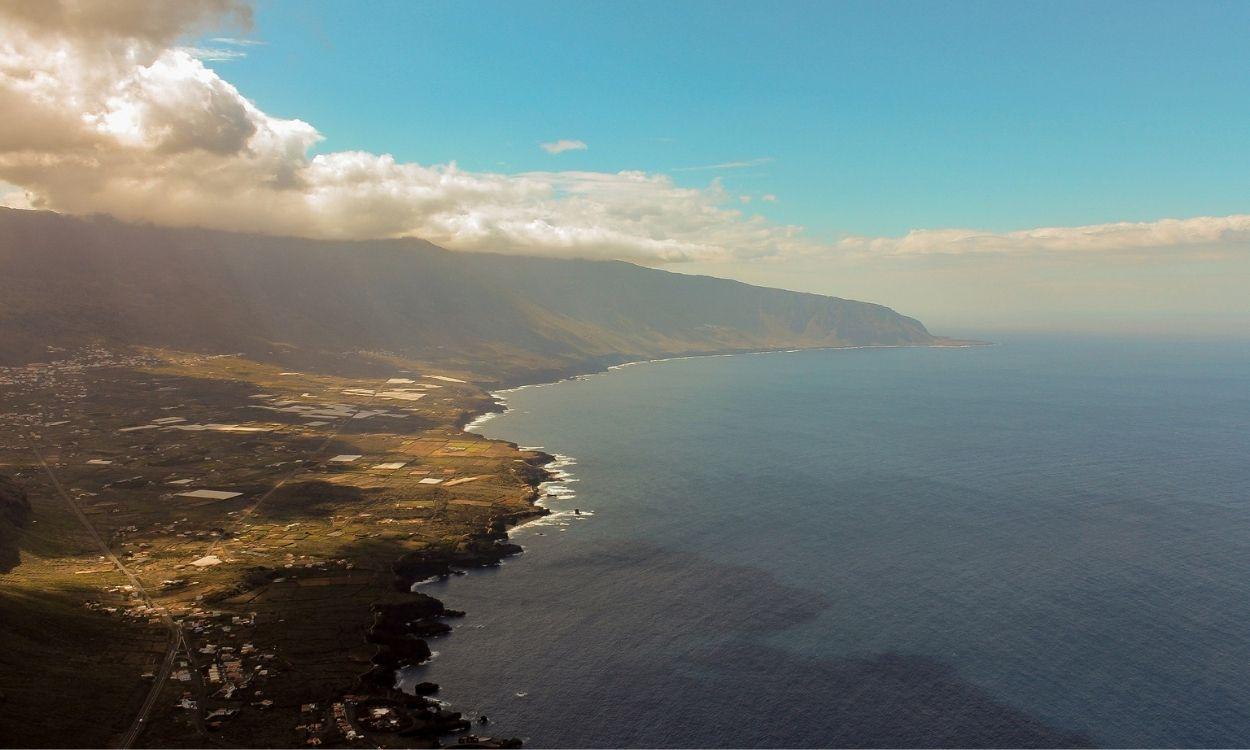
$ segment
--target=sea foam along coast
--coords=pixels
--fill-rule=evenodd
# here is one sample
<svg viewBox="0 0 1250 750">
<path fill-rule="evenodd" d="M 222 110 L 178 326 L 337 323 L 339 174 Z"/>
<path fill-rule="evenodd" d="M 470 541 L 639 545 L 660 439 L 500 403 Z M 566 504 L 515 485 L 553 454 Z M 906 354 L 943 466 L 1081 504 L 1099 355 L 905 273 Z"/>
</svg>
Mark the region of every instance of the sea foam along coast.
<svg viewBox="0 0 1250 750">
<path fill-rule="evenodd" d="M 516 446 L 537 452 L 538 458 L 530 464 L 527 482 L 533 489 L 530 499 L 533 511 L 511 514 L 497 519 L 486 532 L 475 536 L 470 548 L 459 554 L 433 553 L 410 553 L 395 563 L 395 573 L 414 593 L 423 583 L 444 578 L 458 571 L 500 564 L 504 558 L 522 552 L 523 548 L 511 540 L 510 532 L 523 528 L 555 527 L 559 532 L 567 531 L 574 519 L 583 520 L 594 516 L 593 511 L 567 507 L 566 502 L 576 497 L 576 492 L 569 484 L 579 481 L 569 469 L 577 464 L 574 457 L 558 453 L 547 453 L 542 446 Z M 582 380 L 632 366 L 702 358 L 798 353 L 814 349 L 776 349 L 753 351 L 709 353 L 621 362 L 594 371 L 574 373 L 545 382 L 523 384 L 490 392 L 492 402 L 480 413 L 468 420 L 461 428 L 462 432 L 479 434 L 481 426 L 511 409 L 507 398 L 515 392 L 554 385 L 571 380 Z M 377 677 L 381 682 L 398 666 L 418 666 L 432 658 L 433 652 L 424 647 L 417 653 L 391 656 L 387 652 L 387 617 L 378 612 L 377 637 L 383 647 Z M 427 695 L 438 687 L 425 682 L 417 683 L 411 673 L 402 680 L 408 687 Z M 821 347 L 814 350 L 896 348 L 916 348 L 912 345 Z M 926 345 L 930 348 L 963 348 L 985 345 L 981 341 Z M 444 613 L 442 602 L 421 594 L 423 604 Z M 446 727 L 459 718 L 459 714 L 448 714 Z M 429 631 L 430 636 L 451 631 L 437 626 L 438 632 Z M 459 612 L 446 609 L 446 616 L 458 616 Z M 551 501 L 560 502 L 563 507 L 551 508 Z"/>
<path fill-rule="evenodd" d="M 568 485 L 579 481 L 569 469 L 578 463 L 574 457 L 560 453 L 546 454 L 544 446 L 518 446 L 524 450 L 539 451 L 551 457 L 550 461 L 542 466 L 548 476 L 539 481 L 534 505 L 548 512 L 543 515 L 539 515 L 517 524 L 513 529 L 554 526 L 561 531 L 566 531 L 571 520 L 588 518 L 594 515 L 593 511 L 564 507 L 551 507 L 550 501 L 568 502 L 576 497 L 576 491 Z M 581 374 L 546 383 L 529 384 L 492 392 L 491 395 L 498 409 L 482 413 L 464 426 L 462 431 L 480 434 L 477 429 L 487 422 L 509 411 L 506 395 L 525 389 L 540 387 L 579 378 L 585 378 L 590 374 Z"/>
<path fill-rule="evenodd" d="M 812 351 L 909 348 L 965 348 L 994 345 L 983 341 L 958 341 L 950 343 L 926 344 L 833 346 L 798 349 L 772 349 L 726 352 L 704 353 L 658 358 L 631 360 L 607 366 L 594 371 L 573 373 L 549 381 L 522 384 L 489 392 L 494 404 L 463 425 L 462 431 L 478 434 L 481 426 L 510 410 L 508 395 L 525 390 L 546 387 L 573 380 L 579 380 L 606 375 L 613 371 L 635 366 L 685 360 L 755 355 L 791 354 Z M 547 505 L 546 499 L 569 500 L 577 495 L 567 484 L 579 481 L 567 468 L 576 465 L 575 457 L 555 452 L 550 461 L 542 467 L 551 475 L 537 484 L 538 494 L 533 504 L 550 512 L 548 516 L 539 516 L 519 524 L 515 527 L 559 524 L 570 515 L 593 516 L 593 511 L 554 510 Z M 519 446 L 524 449 L 544 451 L 546 446 Z"/>
</svg>

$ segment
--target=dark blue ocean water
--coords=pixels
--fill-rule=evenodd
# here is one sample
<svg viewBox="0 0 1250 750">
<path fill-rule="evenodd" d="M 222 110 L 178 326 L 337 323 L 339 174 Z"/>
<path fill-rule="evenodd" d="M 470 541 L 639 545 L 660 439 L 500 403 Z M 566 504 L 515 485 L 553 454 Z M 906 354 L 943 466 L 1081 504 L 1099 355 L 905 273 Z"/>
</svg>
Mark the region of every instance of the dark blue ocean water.
<svg viewBox="0 0 1250 750">
<path fill-rule="evenodd" d="M 486 434 L 572 456 L 575 497 L 549 503 L 555 510 L 582 509 L 515 532 L 526 552 L 501 567 L 430 585 L 424 590 L 469 613 L 415 677 L 436 681 L 455 708 L 492 717 L 488 733 L 523 736 L 531 746 L 758 746 L 971 745 L 1250 746 L 1250 346 L 1001 336 L 1000 346 L 965 349 L 862 349 L 690 359 L 630 366 L 602 375 L 504 394 L 513 410 L 479 427 Z"/>
</svg>

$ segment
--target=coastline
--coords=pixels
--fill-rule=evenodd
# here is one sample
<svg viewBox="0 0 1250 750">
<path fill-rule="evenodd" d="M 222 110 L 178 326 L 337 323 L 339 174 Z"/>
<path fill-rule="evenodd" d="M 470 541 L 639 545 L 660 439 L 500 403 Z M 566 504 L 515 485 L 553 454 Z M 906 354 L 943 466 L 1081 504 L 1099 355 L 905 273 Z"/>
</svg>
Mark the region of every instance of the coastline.
<svg viewBox="0 0 1250 750">
<path fill-rule="evenodd" d="M 554 498 L 575 460 L 473 433 L 508 406 L 510 392 L 650 362 L 701 357 L 807 351 L 780 347 L 766 350 L 699 352 L 670 357 L 591 359 L 569 367 L 531 370 L 522 382 L 506 383 L 485 364 L 452 368 L 388 360 L 366 376 L 326 374 L 327 367 L 301 371 L 236 355 L 208 355 L 165 350 L 117 353 L 89 350 L 48 366 L 16 371 L 11 411 L 20 418 L 24 403 L 58 403 L 55 414 L 35 416 L 56 474 L 91 514 L 92 523 L 145 582 L 161 582 L 151 606 L 128 596 L 117 573 L 76 557 L 77 539 L 67 536 L 45 562 L 28 557 L 6 580 L 19 587 L 34 571 L 77 588 L 39 611 L 63 638 L 46 638 L 49 650 L 79 633 L 124 635 L 135 663 L 169 658 L 166 634 L 147 622 L 153 612 L 170 612 L 184 637 L 170 679 L 100 669 L 98 679 L 77 682 L 69 699 L 90 717 L 77 733 L 114 745 L 145 695 L 160 692 L 136 745 L 343 746 L 364 740 L 384 747 L 513 746 L 514 741 L 466 734 L 491 728 L 433 698 L 438 686 L 426 683 L 407 693 L 397 690 L 398 668 L 426 663 L 458 614 L 412 584 L 498 563 L 522 549 L 508 534 L 529 523 L 568 524 Z M 9 697 L 28 714 L 64 704 L 72 676 L 33 653 L 16 657 L 9 675 L 25 687 Z M 66 504 L 39 481 L 30 452 L 19 442 L 1 456 L 30 494 L 38 524 L 67 515 Z M 409 388 L 428 372 L 425 396 L 382 405 L 376 392 L 381 387 Z M 226 499 L 179 499 L 178 489 L 188 483 L 211 488 Z M 9 623 L 35 622 L 12 605 L 5 612 Z M 87 606 L 89 623 L 73 615 Z M 205 429 L 208 424 L 248 435 Z"/>
<path fill-rule="evenodd" d="M 454 560 L 446 557 L 413 559 L 410 552 L 395 563 L 395 573 L 408 582 L 409 590 L 419 595 L 427 608 L 449 612 L 448 617 L 463 616 L 462 612 L 444 609 L 443 602 L 417 590 L 423 584 L 482 567 L 498 566 L 504 558 L 519 554 L 525 550 L 511 539 L 512 532 L 566 512 L 554 511 L 542 503 L 546 497 L 563 497 L 565 493 L 550 493 L 548 487 L 578 480 L 564 468 L 576 464 L 576 457 L 558 453 L 547 453 L 544 446 L 522 446 L 503 438 L 490 438 L 475 430 L 484 424 L 510 411 L 507 395 L 520 391 L 603 375 L 632 366 L 694 359 L 757 355 L 785 354 L 815 351 L 909 348 L 947 348 L 958 349 L 996 345 L 990 342 L 970 341 L 945 344 L 868 345 L 770 349 L 692 354 L 648 359 L 629 360 L 584 371 L 572 371 L 549 380 L 511 385 L 488 392 L 492 403 L 459 427 L 461 433 L 475 435 L 488 440 L 498 440 L 520 450 L 536 451 L 542 459 L 532 464 L 538 470 L 530 476 L 532 512 L 514 513 L 498 518 L 480 539 L 483 544 L 474 556 Z M 438 653 L 426 649 L 427 653 L 423 658 L 405 664 L 398 660 L 387 660 L 395 677 L 395 690 L 406 693 L 403 687 L 405 670 L 420 668 Z M 521 741 L 518 737 L 502 740 L 483 738 L 467 735 L 457 744 L 462 747 L 521 747 Z M 468 728 L 458 712 L 448 714 L 456 718 L 445 723 L 447 730 L 440 738 Z M 413 681 L 412 687 L 416 696 L 430 696 L 439 689 L 434 683 Z M 439 636 L 452 633 L 451 627 L 437 628 L 430 635 Z M 443 709 L 448 704 L 429 699 Z"/>
<path fill-rule="evenodd" d="M 462 432 L 483 436 L 474 429 L 507 412 L 509 408 L 505 395 L 526 389 L 549 386 L 563 382 L 607 374 L 613 371 L 635 366 L 693 359 L 716 358 L 753 355 L 787 354 L 820 351 L 915 348 L 958 349 L 998 346 L 996 342 L 980 341 L 962 341 L 957 343 L 935 344 L 858 345 L 796 348 L 761 349 L 737 351 L 704 353 L 645 359 L 629 360 L 584 371 L 575 370 L 552 379 L 506 386 L 488 392 L 496 408 L 487 408 L 459 427 Z"/>
<path fill-rule="evenodd" d="M 482 616 L 483 635 L 470 630 L 464 652 L 451 653 L 427 674 L 444 684 L 447 699 L 489 713 L 501 726 L 536 746 L 577 746 L 584 741 L 631 746 L 628 733 L 616 734 L 617 721 L 580 722 L 567 717 L 594 715 L 597 706 L 611 705 L 611 690 L 597 691 L 596 684 L 636 687 L 632 656 L 612 657 L 611 636 L 652 632 L 638 623 L 654 623 L 655 631 L 702 634 L 705 615 L 725 602 L 739 602 L 730 585 L 706 602 L 690 596 L 685 581 L 695 581 L 690 590 L 727 576 L 686 575 L 691 555 L 710 562 L 713 570 L 724 571 L 721 546 L 733 544 L 733 538 L 718 533 L 720 545 L 697 547 L 682 533 L 694 517 L 706 517 L 708 506 L 696 507 L 696 516 L 668 515 L 662 502 L 654 504 L 630 492 L 662 497 L 671 470 L 696 465 L 683 460 L 669 464 L 659 459 L 658 481 L 633 483 L 637 459 L 664 452 L 669 432 L 649 441 L 654 447 L 635 452 L 622 446 L 653 413 L 640 407 L 637 418 L 622 419 L 612 416 L 642 400 L 658 379 L 661 403 L 698 405 L 681 411 L 677 422 L 690 425 L 699 411 L 718 410 L 716 399 L 691 401 L 690 384 L 732 376 L 729 368 L 746 367 L 746 388 L 779 371 L 815 384 L 842 371 L 896 369 L 916 362 L 957 360 L 975 365 L 982 357 L 920 353 L 855 357 L 856 366 L 833 354 L 786 361 L 761 360 L 673 367 L 665 371 L 643 371 L 620 380 L 568 385 L 566 390 L 545 391 L 513 398 L 515 392 L 587 377 L 582 375 L 495 391 L 496 409 L 465 425 L 467 430 L 478 430 L 497 415 L 515 411 L 514 419 L 494 426 L 491 437 L 541 443 L 554 449 L 577 446 L 587 461 L 585 480 L 595 481 L 584 501 L 595 508 L 595 496 L 612 495 L 597 525 L 570 539 L 519 541 L 538 554 L 503 577 L 501 572 L 457 583 L 438 584 L 439 595 Z M 811 673 L 852 689 L 858 679 L 871 677 L 882 690 L 922 686 L 946 673 L 945 662 L 915 660 L 912 654 L 862 658 L 857 653 L 827 661 Z M 948 681 L 956 694 L 974 699 L 979 708 L 1012 721 L 1032 718 L 978 692 L 974 682 Z M 788 589 L 780 588 L 777 597 L 766 585 L 754 604 L 730 604 L 727 612 L 791 613 Z M 658 714 L 650 716 L 661 734 L 646 735 L 651 743 L 663 733 L 687 738 L 700 736 L 689 721 L 675 721 L 671 731 Z M 659 677 L 681 662 L 662 655 L 637 671 Z M 613 620 L 614 607 L 643 613 L 615 631 L 601 622 Z M 577 622 L 552 624 L 549 613 L 557 602 L 578 613 Z M 768 505 L 748 490 L 739 506 L 729 506 L 729 515 L 747 513 L 741 507 Z M 1088 741 L 1075 734 L 1053 735 L 1055 744 L 1082 746 Z M 642 539 L 657 545 L 634 556 L 620 553 Z M 750 536 L 772 538 L 746 527 L 736 549 L 751 549 Z M 783 689 L 770 694 L 782 705 L 817 705 L 797 702 Z M 496 672 L 496 665 L 519 652 L 509 671 Z M 731 411 L 716 425 L 722 430 L 741 415 Z M 629 641 L 638 646 L 663 644 L 662 639 Z M 652 568 L 654 558 L 665 560 L 671 554 L 676 562 Z M 604 663 L 612 679 L 593 677 Z M 858 719 L 866 714 L 844 705 L 842 710 Z M 660 589 L 679 592 L 666 599 L 655 592 Z M 843 737 L 827 728 L 816 736 Z M 689 496 L 699 482 L 681 486 Z M 534 633 L 542 633 L 541 646 L 530 641 Z M 679 609 L 682 602 L 710 605 Z M 651 676 L 649 684 L 662 685 L 665 679 Z M 677 434 L 690 439 L 695 433 L 679 429 Z M 796 602 L 811 594 L 800 588 Z M 655 600 L 669 606 L 647 609 Z M 647 648 L 646 653 L 666 654 L 662 649 Z M 785 615 L 775 621 L 787 628 Z M 752 621 L 731 616 L 733 622 Z M 720 495 L 703 493 L 706 500 Z"/>
</svg>

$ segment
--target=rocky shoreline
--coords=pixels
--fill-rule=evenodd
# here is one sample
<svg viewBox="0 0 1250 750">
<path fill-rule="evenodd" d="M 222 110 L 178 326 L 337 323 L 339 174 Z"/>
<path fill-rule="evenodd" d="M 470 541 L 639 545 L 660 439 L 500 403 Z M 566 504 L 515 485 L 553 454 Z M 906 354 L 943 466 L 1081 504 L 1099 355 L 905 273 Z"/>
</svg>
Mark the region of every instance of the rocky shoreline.
<svg viewBox="0 0 1250 750">
<path fill-rule="evenodd" d="M 541 484 L 557 477 L 544 467 L 558 460 L 553 455 L 540 451 L 526 465 L 524 479 L 531 488 L 528 511 L 503 515 L 492 520 L 486 528 L 449 547 L 407 552 L 392 564 L 394 590 L 411 593 L 412 599 L 402 603 L 374 604 L 371 608 L 372 621 L 365 640 L 376 647 L 371 669 L 359 677 L 356 706 L 383 706 L 396 717 L 388 729 L 404 739 L 429 747 L 442 747 L 442 737 L 472 730 L 474 721 L 433 698 L 440 686 L 429 681 L 417 683 L 410 694 L 397 687 L 398 671 L 427 662 L 433 656 L 428 640 L 449 635 L 454 629 L 445 621 L 465 616 L 464 612 L 447 608 L 440 599 L 414 591 L 414 584 L 462 573 L 471 569 L 497 565 L 506 557 L 522 552 L 521 546 L 509 542 L 508 530 L 516 525 L 551 512 L 537 504 Z M 505 382 L 501 391 L 604 373 L 618 366 L 655 361 L 616 356 L 600 358 L 586 367 L 556 368 L 518 382 Z M 462 432 L 483 415 L 505 413 L 507 406 L 497 397 L 460 412 L 454 424 Z M 457 739 L 456 747 L 514 748 L 523 746 L 520 738 L 495 738 L 466 734 Z M 774 353 L 783 349 L 728 351 L 732 354 Z M 685 357 L 724 356 L 723 352 L 696 352 Z M 386 731 L 374 725 L 372 731 Z"/>
<path fill-rule="evenodd" d="M 542 451 L 526 463 L 525 478 L 531 489 L 530 510 L 498 516 L 485 528 L 450 546 L 407 552 L 392 564 L 393 586 L 399 592 L 411 592 L 411 600 L 395 603 L 375 603 L 371 608 L 372 622 L 366 632 L 366 641 L 376 647 L 371 669 L 359 677 L 356 721 L 368 723 L 368 718 L 360 715 L 361 706 L 388 719 L 384 725 L 373 722 L 372 731 L 390 731 L 428 747 L 441 747 L 441 737 L 470 730 L 474 721 L 432 698 L 440 688 L 433 682 L 419 682 L 410 694 L 397 687 L 398 670 L 426 663 L 433 655 L 427 639 L 449 635 L 453 629 L 445 620 L 463 617 L 466 613 L 447 608 L 440 599 L 413 590 L 416 583 L 462 573 L 471 569 L 498 565 L 505 557 L 521 553 L 522 547 L 507 540 L 510 527 L 551 512 L 536 504 L 540 496 L 539 486 L 554 477 L 544 467 L 557 459 Z M 455 747 L 517 748 L 523 745 L 519 738 L 501 739 L 466 734 L 457 740 Z"/>
</svg>

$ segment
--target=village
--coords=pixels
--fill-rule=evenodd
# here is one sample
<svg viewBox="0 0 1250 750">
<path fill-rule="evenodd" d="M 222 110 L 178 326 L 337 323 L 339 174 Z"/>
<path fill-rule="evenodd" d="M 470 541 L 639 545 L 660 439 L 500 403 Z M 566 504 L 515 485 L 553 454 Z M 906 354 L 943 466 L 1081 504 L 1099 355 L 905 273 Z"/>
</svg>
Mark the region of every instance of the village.
<svg viewBox="0 0 1250 750">
<path fill-rule="evenodd" d="M 51 589 L 92 617 L 89 627 L 131 633 L 128 653 L 82 653 L 83 664 L 102 659 L 115 669 L 93 669 L 66 693 L 21 689 L 23 671 L 51 685 L 54 670 L 42 663 L 15 663 L 1 689 L 9 705 L 111 698 L 114 713 L 101 744 L 120 737 L 139 746 L 197 747 L 211 744 L 369 746 L 439 744 L 471 723 L 424 696 L 396 694 L 389 671 L 421 660 L 421 649 L 370 643 L 373 611 L 411 598 L 395 563 L 402 555 L 460 555 L 490 563 L 501 523 L 541 511 L 532 506 L 545 455 L 460 431 L 472 414 L 492 408 L 492 399 L 467 373 L 427 373 L 404 367 L 377 378 L 349 378 L 290 371 L 232 356 L 208 356 L 153 350 L 117 353 L 95 348 L 45 364 L 0 370 L 0 471 L 25 487 L 34 508 L 29 528 L 42 539 L 22 548 L 22 564 L 0 578 L 7 590 Z M 497 746 L 500 741 L 469 735 L 460 745 Z M 106 684 L 88 684 L 101 671 L 111 675 Z M 442 624 L 421 635 L 450 632 Z"/>
</svg>

